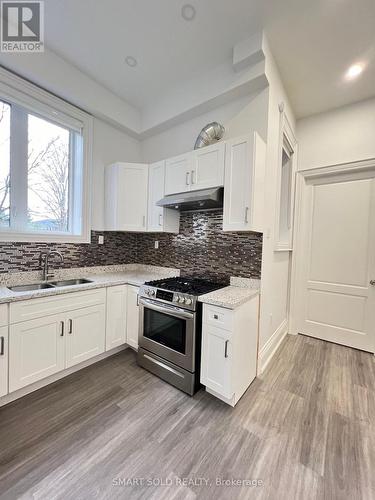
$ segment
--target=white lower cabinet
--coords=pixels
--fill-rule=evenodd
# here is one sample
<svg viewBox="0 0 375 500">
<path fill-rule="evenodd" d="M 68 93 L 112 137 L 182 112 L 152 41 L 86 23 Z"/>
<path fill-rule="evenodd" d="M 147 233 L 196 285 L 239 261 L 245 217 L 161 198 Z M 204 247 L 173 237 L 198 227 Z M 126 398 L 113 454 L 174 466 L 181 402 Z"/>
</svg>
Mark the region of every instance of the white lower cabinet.
<svg viewBox="0 0 375 500">
<path fill-rule="evenodd" d="M 233 361 L 232 359 L 230 341 L 230 332 L 217 328 L 211 326 L 205 325 L 202 347 L 202 360 L 205 360 L 202 364 L 201 381 L 209 388 L 227 398 L 231 398 L 233 394 L 231 387 L 231 373 Z"/>
<path fill-rule="evenodd" d="M 139 320 L 139 306 L 138 297 L 139 287 L 130 285 L 128 286 L 127 303 L 127 344 L 133 348 L 138 350 L 138 342 Z"/>
<path fill-rule="evenodd" d="M 243 305 L 233 310 L 206 304 L 203 307 L 202 344 L 201 369 L 201 383 L 206 386 L 206 390 L 220 399 L 234 407 L 256 376 L 257 369 L 258 329 L 258 318 L 259 298 L 257 294 Z"/>
<path fill-rule="evenodd" d="M 66 322 L 67 326 L 66 343 L 66 368 L 72 367 L 104 352 L 105 350 L 105 331 L 106 327 L 105 322 L 106 318 L 105 311 L 105 305 L 103 304 L 73 311 L 68 314 Z"/>
<path fill-rule="evenodd" d="M 16 324 L 10 326 L 9 361 L 9 392 L 12 392 L 61 371 L 65 368 L 65 337 L 64 333 L 65 321 L 65 316 L 58 314 L 31 320 Z"/>
<path fill-rule="evenodd" d="M 127 335 L 127 285 L 120 285 L 107 288 L 107 301 L 106 324 L 106 351 L 110 350 L 126 343 Z"/>
<path fill-rule="evenodd" d="M 0 398 L 8 393 L 8 326 L 0 327 Z"/>
<path fill-rule="evenodd" d="M 106 321 L 105 290 L 103 289 L 94 295 L 90 292 L 78 292 L 76 301 L 81 307 L 74 309 L 74 294 L 58 297 L 46 297 L 46 302 L 51 308 L 43 306 L 43 299 L 38 299 L 13 303 L 10 307 L 10 313 L 11 321 L 23 317 L 18 312 L 25 310 L 31 312 L 32 316 L 40 316 L 33 319 L 11 323 L 9 329 L 9 392 L 13 392 L 103 353 L 105 349 Z M 90 304 L 97 300 L 98 304 L 82 307 L 84 303 Z M 61 311 L 55 314 L 51 314 L 52 309 Z M 69 303 L 69 310 L 65 307 Z"/>
</svg>

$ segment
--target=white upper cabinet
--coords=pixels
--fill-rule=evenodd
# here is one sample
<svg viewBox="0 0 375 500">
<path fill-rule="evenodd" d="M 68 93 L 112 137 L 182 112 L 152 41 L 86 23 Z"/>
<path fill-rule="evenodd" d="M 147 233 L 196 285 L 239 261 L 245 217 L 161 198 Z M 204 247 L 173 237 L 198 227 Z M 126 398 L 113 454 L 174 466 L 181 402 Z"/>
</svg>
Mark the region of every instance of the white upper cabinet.
<svg viewBox="0 0 375 500">
<path fill-rule="evenodd" d="M 162 232 L 179 233 L 180 212 L 176 210 L 159 207 L 156 203 L 164 197 L 165 177 L 166 161 L 160 161 L 149 166 L 148 211 L 148 215 L 147 228 L 149 232 Z"/>
<path fill-rule="evenodd" d="M 105 184 L 105 195 L 106 229 L 114 231 L 146 231 L 147 213 L 148 177 L 148 164 L 122 163 L 117 163 L 106 167 Z"/>
<path fill-rule="evenodd" d="M 167 160 L 166 162 L 165 195 L 172 194 L 215 187 L 224 185 L 225 142 L 220 142 Z"/>
<path fill-rule="evenodd" d="M 193 164 L 190 179 L 190 190 L 196 190 L 220 186 L 223 186 L 224 182 L 225 145 L 224 141 L 202 148 L 193 151 Z"/>
<path fill-rule="evenodd" d="M 264 219 L 264 199 L 266 155 L 266 145 L 256 132 L 253 134 L 249 135 L 227 141 L 226 146 L 225 172 L 224 189 L 224 208 L 223 231 L 252 231 L 263 232 Z"/>
<path fill-rule="evenodd" d="M 165 161 L 165 195 L 185 192 L 190 190 L 190 180 L 192 168 L 192 152 L 168 159 Z"/>
</svg>

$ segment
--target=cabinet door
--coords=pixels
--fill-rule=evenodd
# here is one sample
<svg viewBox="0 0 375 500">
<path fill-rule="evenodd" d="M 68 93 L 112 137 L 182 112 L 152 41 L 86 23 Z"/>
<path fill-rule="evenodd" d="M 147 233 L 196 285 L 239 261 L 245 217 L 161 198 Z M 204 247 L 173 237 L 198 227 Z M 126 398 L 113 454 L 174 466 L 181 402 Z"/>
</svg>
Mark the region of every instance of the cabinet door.
<svg viewBox="0 0 375 500">
<path fill-rule="evenodd" d="M 105 305 L 103 304 L 72 311 L 66 314 L 66 367 L 68 368 L 91 358 L 104 352 L 105 348 Z"/>
<path fill-rule="evenodd" d="M 109 350 L 126 343 L 127 297 L 127 285 L 121 285 L 107 288 L 106 334 L 106 350 Z"/>
<path fill-rule="evenodd" d="M 4 326 L 0 328 L 0 398 L 8 393 L 8 326 Z"/>
<path fill-rule="evenodd" d="M 109 166 L 106 171 L 106 229 L 117 231 L 146 231 L 147 213 L 148 177 L 148 165 L 144 164 L 130 164 L 122 163 Z"/>
<path fill-rule="evenodd" d="M 265 167 L 266 146 L 264 142 L 256 132 L 254 134 L 231 140 L 226 143 L 225 168 L 224 191 L 224 208 L 223 231 L 263 231 L 264 201 Z"/>
<path fill-rule="evenodd" d="M 201 383 L 210 389 L 216 392 L 226 398 L 231 398 L 234 392 L 232 381 L 232 367 L 231 348 L 230 333 L 222 329 L 209 326 L 205 324 L 203 325 L 202 344 L 201 373 Z"/>
<path fill-rule="evenodd" d="M 138 342 L 139 320 L 139 314 L 138 295 L 139 287 L 128 285 L 127 310 L 127 344 L 133 348 L 138 349 Z"/>
<path fill-rule="evenodd" d="M 148 211 L 148 231 L 159 232 L 163 230 L 163 207 L 156 206 L 156 203 L 164 197 L 165 169 L 165 161 L 161 161 L 150 165 L 149 170 L 149 188 Z"/>
<path fill-rule="evenodd" d="M 253 186 L 253 173 L 254 163 L 253 159 L 254 145 L 254 141 L 252 136 L 245 136 L 245 137 L 234 139 L 227 142 L 226 147 L 225 175 L 224 192 L 224 214 L 223 229 L 229 231 L 243 231 L 250 230 L 251 226 L 251 214 Z"/>
<path fill-rule="evenodd" d="M 178 193 L 185 192 L 190 190 L 191 181 L 192 159 L 192 153 L 188 153 L 183 155 L 166 160 L 165 195 L 173 194 Z"/>
<path fill-rule="evenodd" d="M 16 324 L 10 326 L 9 337 L 11 340 L 9 344 L 9 392 L 12 392 L 56 373 L 64 369 L 65 361 L 65 340 L 64 319 L 64 315 L 52 315 L 47 317 L 31 320 Z"/>
<path fill-rule="evenodd" d="M 191 173 L 191 190 L 196 190 L 214 187 L 223 186 L 224 184 L 224 173 L 225 151 L 225 143 L 221 142 L 213 145 L 198 149 L 193 152 L 193 167 Z"/>
</svg>

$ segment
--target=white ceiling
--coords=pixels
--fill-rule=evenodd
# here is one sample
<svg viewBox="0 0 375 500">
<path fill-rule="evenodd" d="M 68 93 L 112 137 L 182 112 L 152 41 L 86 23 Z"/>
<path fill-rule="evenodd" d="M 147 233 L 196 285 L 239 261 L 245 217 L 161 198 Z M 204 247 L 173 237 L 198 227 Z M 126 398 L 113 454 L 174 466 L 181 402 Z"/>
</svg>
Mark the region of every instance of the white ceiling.
<svg viewBox="0 0 375 500">
<path fill-rule="evenodd" d="M 119 96 L 142 109 L 150 108 L 154 102 L 166 96 L 170 90 L 230 60 L 233 46 L 264 28 L 297 116 L 301 117 L 360 100 L 375 95 L 375 0 L 186 0 L 93 0 L 60 0 L 45 3 L 46 15 L 45 25 L 47 46 Z M 348 83 L 343 76 L 348 67 L 356 61 L 364 62 L 368 67 L 358 80 Z M 181 8 L 186 2 L 194 5 L 197 11 L 195 20 L 189 23 L 181 18 Z M 131 68 L 123 62 L 129 54 L 138 60 L 137 68 Z"/>
</svg>

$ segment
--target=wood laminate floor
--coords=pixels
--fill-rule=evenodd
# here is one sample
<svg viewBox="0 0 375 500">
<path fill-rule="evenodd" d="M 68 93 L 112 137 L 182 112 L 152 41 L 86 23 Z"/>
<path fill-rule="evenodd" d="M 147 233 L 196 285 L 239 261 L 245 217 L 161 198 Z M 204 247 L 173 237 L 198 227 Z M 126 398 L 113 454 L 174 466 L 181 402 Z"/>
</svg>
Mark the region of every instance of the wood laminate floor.
<svg viewBox="0 0 375 500">
<path fill-rule="evenodd" d="M 374 356 L 358 351 L 302 336 L 288 336 L 262 377 L 256 380 L 234 410 L 203 391 L 190 398 L 137 366 L 134 353 L 130 349 L 0 409 L 0 498 L 73 499 L 116 498 L 131 499 L 236 499 L 375 499 L 375 371 Z M 261 480 L 261 486 L 239 485 L 216 485 L 216 477 L 220 480 Z"/>
</svg>

